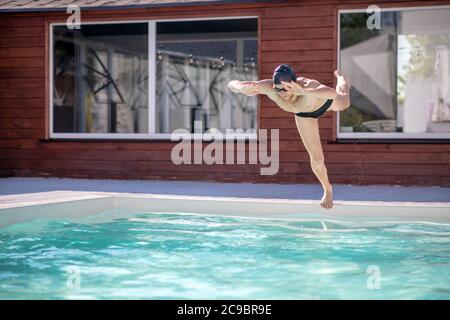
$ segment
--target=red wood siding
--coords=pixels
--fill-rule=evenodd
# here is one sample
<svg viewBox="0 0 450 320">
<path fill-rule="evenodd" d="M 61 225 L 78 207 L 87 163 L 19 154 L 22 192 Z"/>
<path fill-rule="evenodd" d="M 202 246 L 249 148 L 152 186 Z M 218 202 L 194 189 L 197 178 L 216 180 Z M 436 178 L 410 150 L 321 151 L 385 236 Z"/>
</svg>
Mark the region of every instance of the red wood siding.
<svg viewBox="0 0 450 320">
<path fill-rule="evenodd" d="M 175 143 L 168 141 L 60 141 L 46 140 L 48 127 L 47 92 L 47 26 L 49 21 L 65 21 L 66 17 L 63 13 L 42 13 L 0 14 L 0 176 L 36 176 L 135 179 L 168 179 L 247 182 L 304 183 L 318 183 L 310 168 L 309 159 L 295 126 L 293 115 L 278 108 L 266 97 L 260 99 L 259 128 L 280 128 L 280 169 L 277 175 L 263 177 L 259 173 L 260 165 L 173 165 L 170 160 L 170 152 Z M 333 71 L 336 65 L 336 10 L 340 8 L 364 8 L 373 3 L 369 1 L 341 0 L 303 0 L 269 4 L 215 5 L 196 7 L 182 7 L 82 12 L 82 20 L 131 20 L 135 19 L 240 16 L 258 15 L 260 19 L 260 73 L 263 78 L 271 77 L 272 70 L 279 63 L 290 63 L 303 75 L 314 78 L 328 85 L 333 85 Z M 366 143 L 341 144 L 335 142 L 335 113 L 320 119 L 321 137 L 331 183 L 372 184 L 434 185 L 450 186 L 450 144 L 416 143 L 401 144 L 391 143 L 378 144 Z M 377 5 L 394 7 L 450 4 L 450 1 L 377 1 Z"/>
</svg>

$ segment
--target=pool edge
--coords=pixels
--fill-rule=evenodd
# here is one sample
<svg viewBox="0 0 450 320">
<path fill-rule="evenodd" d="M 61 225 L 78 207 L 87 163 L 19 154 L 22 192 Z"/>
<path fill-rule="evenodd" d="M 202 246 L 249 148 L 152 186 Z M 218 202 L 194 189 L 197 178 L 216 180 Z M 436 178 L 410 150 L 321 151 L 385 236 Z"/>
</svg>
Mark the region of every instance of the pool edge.
<svg viewBox="0 0 450 320">
<path fill-rule="evenodd" d="M 224 197 L 148 194 L 114 193 L 109 192 L 55 193 L 50 192 L 37 195 L 27 201 L 10 201 L 6 203 L 0 203 L 0 227 L 39 218 L 78 218 L 93 215 L 98 212 L 116 209 L 122 209 L 163 213 L 189 213 L 213 215 L 270 218 L 277 218 L 282 219 L 293 215 L 312 214 L 340 218 L 363 217 L 404 218 L 431 221 L 450 221 L 450 203 L 432 202 L 397 202 L 365 201 L 335 201 L 334 207 L 328 210 L 321 208 L 317 200 L 301 200 Z"/>
</svg>

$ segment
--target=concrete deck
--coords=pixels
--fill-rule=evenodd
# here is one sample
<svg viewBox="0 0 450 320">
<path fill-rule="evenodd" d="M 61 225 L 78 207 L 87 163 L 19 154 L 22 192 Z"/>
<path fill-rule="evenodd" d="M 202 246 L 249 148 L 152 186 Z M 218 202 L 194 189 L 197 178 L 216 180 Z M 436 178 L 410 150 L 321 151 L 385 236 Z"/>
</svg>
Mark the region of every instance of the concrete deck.
<svg viewBox="0 0 450 320">
<path fill-rule="evenodd" d="M 106 180 L 68 179 L 44 178 L 5 178 L 0 180 L 0 203 L 28 200 L 34 197 L 39 198 L 39 194 L 50 192 L 54 196 L 59 195 L 54 191 L 59 191 L 61 196 L 70 196 L 70 192 L 79 196 L 82 193 L 103 193 L 107 192 L 191 196 L 224 197 L 277 199 L 304 200 L 320 200 L 322 193 L 320 185 L 282 184 L 220 183 L 177 181 Z M 450 203 L 450 188 L 434 187 L 373 186 L 363 186 L 341 185 L 335 184 L 333 188 L 335 201 L 371 201 L 394 202 L 439 202 Z"/>
</svg>

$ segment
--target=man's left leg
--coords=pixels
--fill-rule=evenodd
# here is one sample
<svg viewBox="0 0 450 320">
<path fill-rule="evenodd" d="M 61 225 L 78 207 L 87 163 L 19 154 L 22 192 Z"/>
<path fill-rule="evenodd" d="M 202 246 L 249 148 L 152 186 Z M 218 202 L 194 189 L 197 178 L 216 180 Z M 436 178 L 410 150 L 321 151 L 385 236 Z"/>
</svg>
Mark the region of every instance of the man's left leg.
<svg viewBox="0 0 450 320">
<path fill-rule="evenodd" d="M 343 75 L 341 71 L 336 70 L 334 73 L 337 79 L 336 87 L 336 91 L 338 95 L 334 100 L 329 110 L 338 111 L 342 111 L 346 109 L 350 106 L 350 89 L 351 87 L 349 82 L 346 76 Z"/>
</svg>

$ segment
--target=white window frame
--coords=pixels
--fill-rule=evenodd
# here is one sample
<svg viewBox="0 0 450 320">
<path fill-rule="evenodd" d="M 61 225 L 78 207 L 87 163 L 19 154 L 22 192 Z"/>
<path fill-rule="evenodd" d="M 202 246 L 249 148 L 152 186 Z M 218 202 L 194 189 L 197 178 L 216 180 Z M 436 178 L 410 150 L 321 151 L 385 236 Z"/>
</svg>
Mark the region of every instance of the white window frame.
<svg viewBox="0 0 450 320">
<path fill-rule="evenodd" d="M 366 139 L 406 139 L 404 140 L 413 139 L 439 139 L 446 140 L 450 139 L 450 133 L 415 133 L 393 132 L 340 132 L 340 112 L 337 112 L 336 123 L 336 135 L 337 139 L 345 140 L 346 139 L 357 139 L 361 138 Z M 338 14 L 337 21 L 337 62 L 338 70 L 340 67 L 340 56 L 341 14 L 344 13 L 366 13 L 366 8 L 361 9 L 339 9 L 337 13 Z M 401 11 L 428 10 L 437 9 L 450 9 L 450 5 L 446 5 L 442 6 L 427 6 L 405 7 L 381 8 L 380 12 Z"/>
<path fill-rule="evenodd" d="M 53 100 L 53 65 L 54 51 L 53 42 L 54 26 L 65 26 L 66 22 L 49 23 L 49 71 L 49 135 L 50 139 L 82 139 L 127 140 L 171 140 L 172 133 L 156 133 L 156 58 L 156 23 L 161 22 L 195 21 L 218 20 L 230 20 L 256 18 L 259 24 L 259 16 L 229 16 L 225 17 L 219 17 L 197 18 L 173 19 L 143 20 L 128 20 L 88 21 L 81 24 L 82 25 L 117 24 L 148 23 L 148 133 L 54 133 L 53 116 L 54 111 Z M 237 132 L 230 134 L 224 132 L 217 134 L 192 134 L 193 139 L 206 141 L 217 140 L 223 140 L 246 139 L 250 141 L 257 141 L 258 136 L 257 133 L 241 133 Z M 175 135 L 180 138 L 180 133 Z M 261 37 L 258 31 L 258 39 Z M 234 130 L 240 128 L 230 128 Z M 259 128 L 255 128 L 255 132 Z"/>
</svg>

